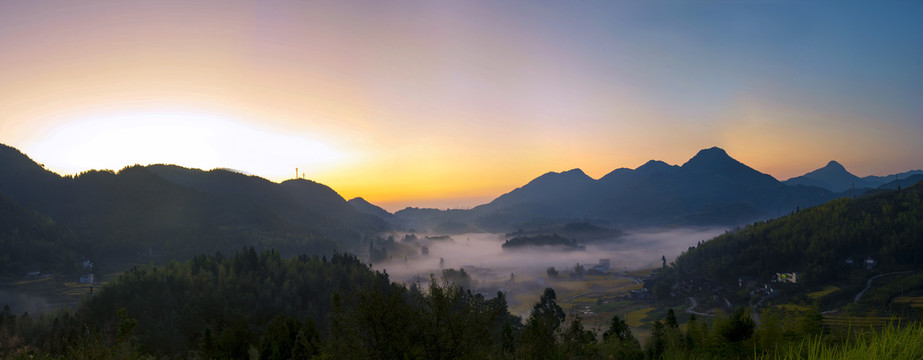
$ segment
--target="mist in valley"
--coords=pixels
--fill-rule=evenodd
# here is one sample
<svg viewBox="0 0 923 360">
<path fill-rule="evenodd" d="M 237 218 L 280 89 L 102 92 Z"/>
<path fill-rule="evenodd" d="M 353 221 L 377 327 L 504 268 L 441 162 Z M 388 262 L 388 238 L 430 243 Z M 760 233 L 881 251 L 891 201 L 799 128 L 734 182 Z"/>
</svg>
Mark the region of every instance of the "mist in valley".
<svg viewBox="0 0 923 360">
<path fill-rule="evenodd" d="M 471 278 L 470 288 L 491 298 L 499 291 L 507 293 L 511 306 L 523 306 L 529 304 L 517 304 L 516 298 L 526 294 L 534 294 L 536 300 L 543 289 L 548 286 L 547 268 L 553 267 L 559 272 L 558 279 L 568 279 L 578 263 L 589 269 L 600 263 L 600 259 L 608 259 L 611 265 L 610 273 L 619 276 L 632 271 L 660 267 L 664 256 L 669 262 L 688 248 L 725 232 L 726 228 L 680 228 L 676 229 L 654 229 L 633 232 L 619 237 L 583 243 L 585 250 L 564 250 L 560 248 L 540 247 L 505 249 L 501 246 L 507 238 L 504 234 L 476 233 L 453 235 L 448 239 L 434 235 L 426 236 L 417 234 L 415 239 L 408 241 L 400 240 L 405 234 L 395 234 L 396 243 L 402 251 L 389 253 L 389 260 L 373 265 L 376 270 L 386 271 L 395 282 L 428 286 L 431 274 L 440 282 L 443 269 L 463 269 Z M 429 255 L 421 254 L 424 246 Z"/>
</svg>

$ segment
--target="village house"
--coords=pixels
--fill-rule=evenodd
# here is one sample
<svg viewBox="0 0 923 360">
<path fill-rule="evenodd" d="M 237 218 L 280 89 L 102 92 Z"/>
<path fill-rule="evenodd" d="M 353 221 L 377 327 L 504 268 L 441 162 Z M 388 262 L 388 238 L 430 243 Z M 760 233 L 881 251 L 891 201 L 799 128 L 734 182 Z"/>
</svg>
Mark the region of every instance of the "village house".
<svg viewBox="0 0 923 360">
<path fill-rule="evenodd" d="M 772 280 L 773 282 L 784 283 L 784 282 L 791 283 L 797 283 L 798 276 L 798 272 L 792 272 L 790 273 L 776 273 L 774 279 Z"/>
</svg>

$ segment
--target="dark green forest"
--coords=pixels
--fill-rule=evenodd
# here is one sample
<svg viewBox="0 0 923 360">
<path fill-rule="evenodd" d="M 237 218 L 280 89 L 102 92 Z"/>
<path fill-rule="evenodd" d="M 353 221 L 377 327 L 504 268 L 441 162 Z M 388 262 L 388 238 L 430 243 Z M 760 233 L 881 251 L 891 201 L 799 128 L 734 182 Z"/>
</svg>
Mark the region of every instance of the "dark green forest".
<svg viewBox="0 0 923 360">
<path fill-rule="evenodd" d="M 4 251 L 0 258 L 0 278 L 16 277 L 31 271 L 62 271 L 76 266 L 74 260 L 89 259 L 104 271 L 122 271 L 125 263 L 165 263 L 171 260 L 186 260 L 196 255 L 218 251 L 231 252 L 246 246 L 277 250 L 286 255 L 305 254 L 327 254 L 360 248 L 364 237 L 386 230 L 389 225 L 382 219 L 357 211 L 329 187 L 309 180 L 297 179 L 277 183 L 261 178 L 219 169 L 206 171 L 169 165 L 129 166 L 118 171 L 92 170 L 73 176 L 58 176 L 16 149 L 0 144 L 0 236 L 0 245 Z"/>
<path fill-rule="evenodd" d="M 4 273 L 32 271 L 47 269 L 62 271 L 69 271 L 77 264 L 80 254 L 87 252 L 90 247 L 88 243 L 79 237 L 66 227 L 59 225 L 53 220 L 34 211 L 28 210 L 0 195 L 0 274 Z"/>
<path fill-rule="evenodd" d="M 691 315 L 681 320 L 672 309 L 652 326 L 650 337 L 642 345 L 622 319 L 615 315 L 605 331 L 586 329 L 579 317 L 567 316 L 558 304 L 554 290 L 549 288 L 535 301 L 530 316 L 524 320 L 509 313 L 503 292 L 490 299 L 434 277 L 426 288 L 391 283 L 387 274 L 374 271 L 352 255 L 337 254 L 330 257 L 283 257 L 271 250 L 257 254 L 251 247 L 230 256 L 198 256 L 188 262 L 132 269 L 89 298 L 76 311 L 64 310 L 36 316 L 12 314 L 7 306 L 0 315 L 0 357 L 22 359 L 129 359 L 168 358 L 229 359 L 551 359 L 772 358 L 777 351 L 799 345 L 806 339 L 822 340 L 821 347 L 857 340 L 824 336 L 823 318 L 816 310 L 795 321 L 782 321 L 777 314 L 767 313 L 758 327 L 744 307 L 709 321 Z"/>
<path fill-rule="evenodd" d="M 712 358 L 747 357 L 771 353 L 776 347 L 809 336 L 821 336 L 820 314 L 810 314 L 792 326 L 771 316 L 758 328 L 744 308 L 709 322 L 690 316 L 682 328 L 673 310 L 654 324 L 650 338 L 642 345 L 617 315 L 603 333 L 585 328 L 579 317 L 567 316 L 558 304 L 554 290 L 549 288 L 536 300 L 530 316 L 524 320 L 509 313 L 504 293 L 488 298 L 434 277 L 426 288 L 391 283 L 387 274 L 375 271 L 352 255 L 336 254 L 329 258 L 300 256 L 285 258 L 274 251 L 257 252 L 251 247 L 230 256 L 198 256 L 188 262 L 131 269 L 88 299 L 74 311 L 65 310 L 37 316 L 11 314 L 8 307 L 0 315 L 0 354 L 7 358 L 128 359 L 136 358 L 267 359 L 333 358 L 338 359 L 558 359 L 581 358 L 656 359 L 681 355 Z"/>
<path fill-rule="evenodd" d="M 501 245 L 504 250 L 509 250 L 532 247 L 553 247 L 562 250 L 585 250 L 584 246 L 578 244 L 575 239 L 563 237 L 555 233 L 556 234 L 542 234 L 530 236 L 518 236 L 508 239 Z"/>
<path fill-rule="evenodd" d="M 854 199 L 838 199 L 823 205 L 797 211 L 792 214 L 770 221 L 758 222 L 737 231 L 732 231 L 700 244 L 679 256 L 670 268 L 669 276 L 681 278 L 703 278 L 726 284 L 736 283 L 739 276 L 749 276 L 767 280 L 776 272 L 799 272 L 799 282 L 808 287 L 817 287 L 831 283 L 846 286 L 862 286 L 870 275 L 895 271 L 919 269 L 923 261 L 923 182 L 899 191 L 876 192 Z M 871 257 L 875 262 L 873 269 L 865 269 L 860 263 Z"/>
</svg>

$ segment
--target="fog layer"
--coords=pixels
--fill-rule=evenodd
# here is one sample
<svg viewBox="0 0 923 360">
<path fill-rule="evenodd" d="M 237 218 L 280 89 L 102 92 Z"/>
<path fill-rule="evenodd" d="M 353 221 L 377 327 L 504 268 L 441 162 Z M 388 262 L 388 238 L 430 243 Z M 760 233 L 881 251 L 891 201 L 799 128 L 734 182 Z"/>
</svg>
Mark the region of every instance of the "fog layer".
<svg viewBox="0 0 923 360">
<path fill-rule="evenodd" d="M 505 239 L 503 234 L 475 233 L 452 236 L 452 240 L 432 241 L 422 238 L 418 243 L 428 248 L 429 256 L 417 255 L 395 258 L 375 266 L 376 269 L 388 271 L 394 281 L 411 283 L 414 278 L 427 278 L 430 273 L 439 274 L 442 268 L 464 268 L 479 280 L 497 280 L 508 279 L 511 274 L 529 276 L 544 273 L 548 267 L 554 267 L 560 271 L 571 269 L 578 263 L 591 267 L 602 259 L 609 259 L 613 270 L 634 270 L 661 266 L 662 257 L 666 257 L 668 263 L 681 253 L 701 241 L 710 239 L 724 232 L 724 228 L 690 228 L 686 229 L 654 230 L 632 233 L 616 239 L 587 243 L 585 251 L 565 251 L 554 248 L 536 248 L 505 250 L 500 247 Z"/>
</svg>

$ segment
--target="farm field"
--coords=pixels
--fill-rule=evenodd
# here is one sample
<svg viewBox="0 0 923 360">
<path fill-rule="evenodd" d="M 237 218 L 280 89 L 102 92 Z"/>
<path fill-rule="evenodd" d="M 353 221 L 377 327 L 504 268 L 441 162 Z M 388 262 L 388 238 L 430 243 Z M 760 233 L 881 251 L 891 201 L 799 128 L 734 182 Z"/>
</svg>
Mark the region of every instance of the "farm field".
<svg viewBox="0 0 923 360">
<path fill-rule="evenodd" d="M 83 284 L 78 282 L 77 275 L 62 274 L 58 273 L 37 279 L 22 280 L 0 283 L 0 305 L 10 305 L 12 312 L 19 314 L 27 311 L 32 314 L 51 310 L 63 307 L 74 307 L 86 296 L 102 288 L 105 283 L 118 277 L 119 273 L 106 274 L 98 277 L 96 284 Z"/>
<path fill-rule="evenodd" d="M 903 297 L 898 297 L 893 300 L 894 303 L 902 304 L 906 304 L 913 308 L 918 308 L 923 309 L 923 296 L 912 297 L 906 296 L 901 296 Z"/>
</svg>

